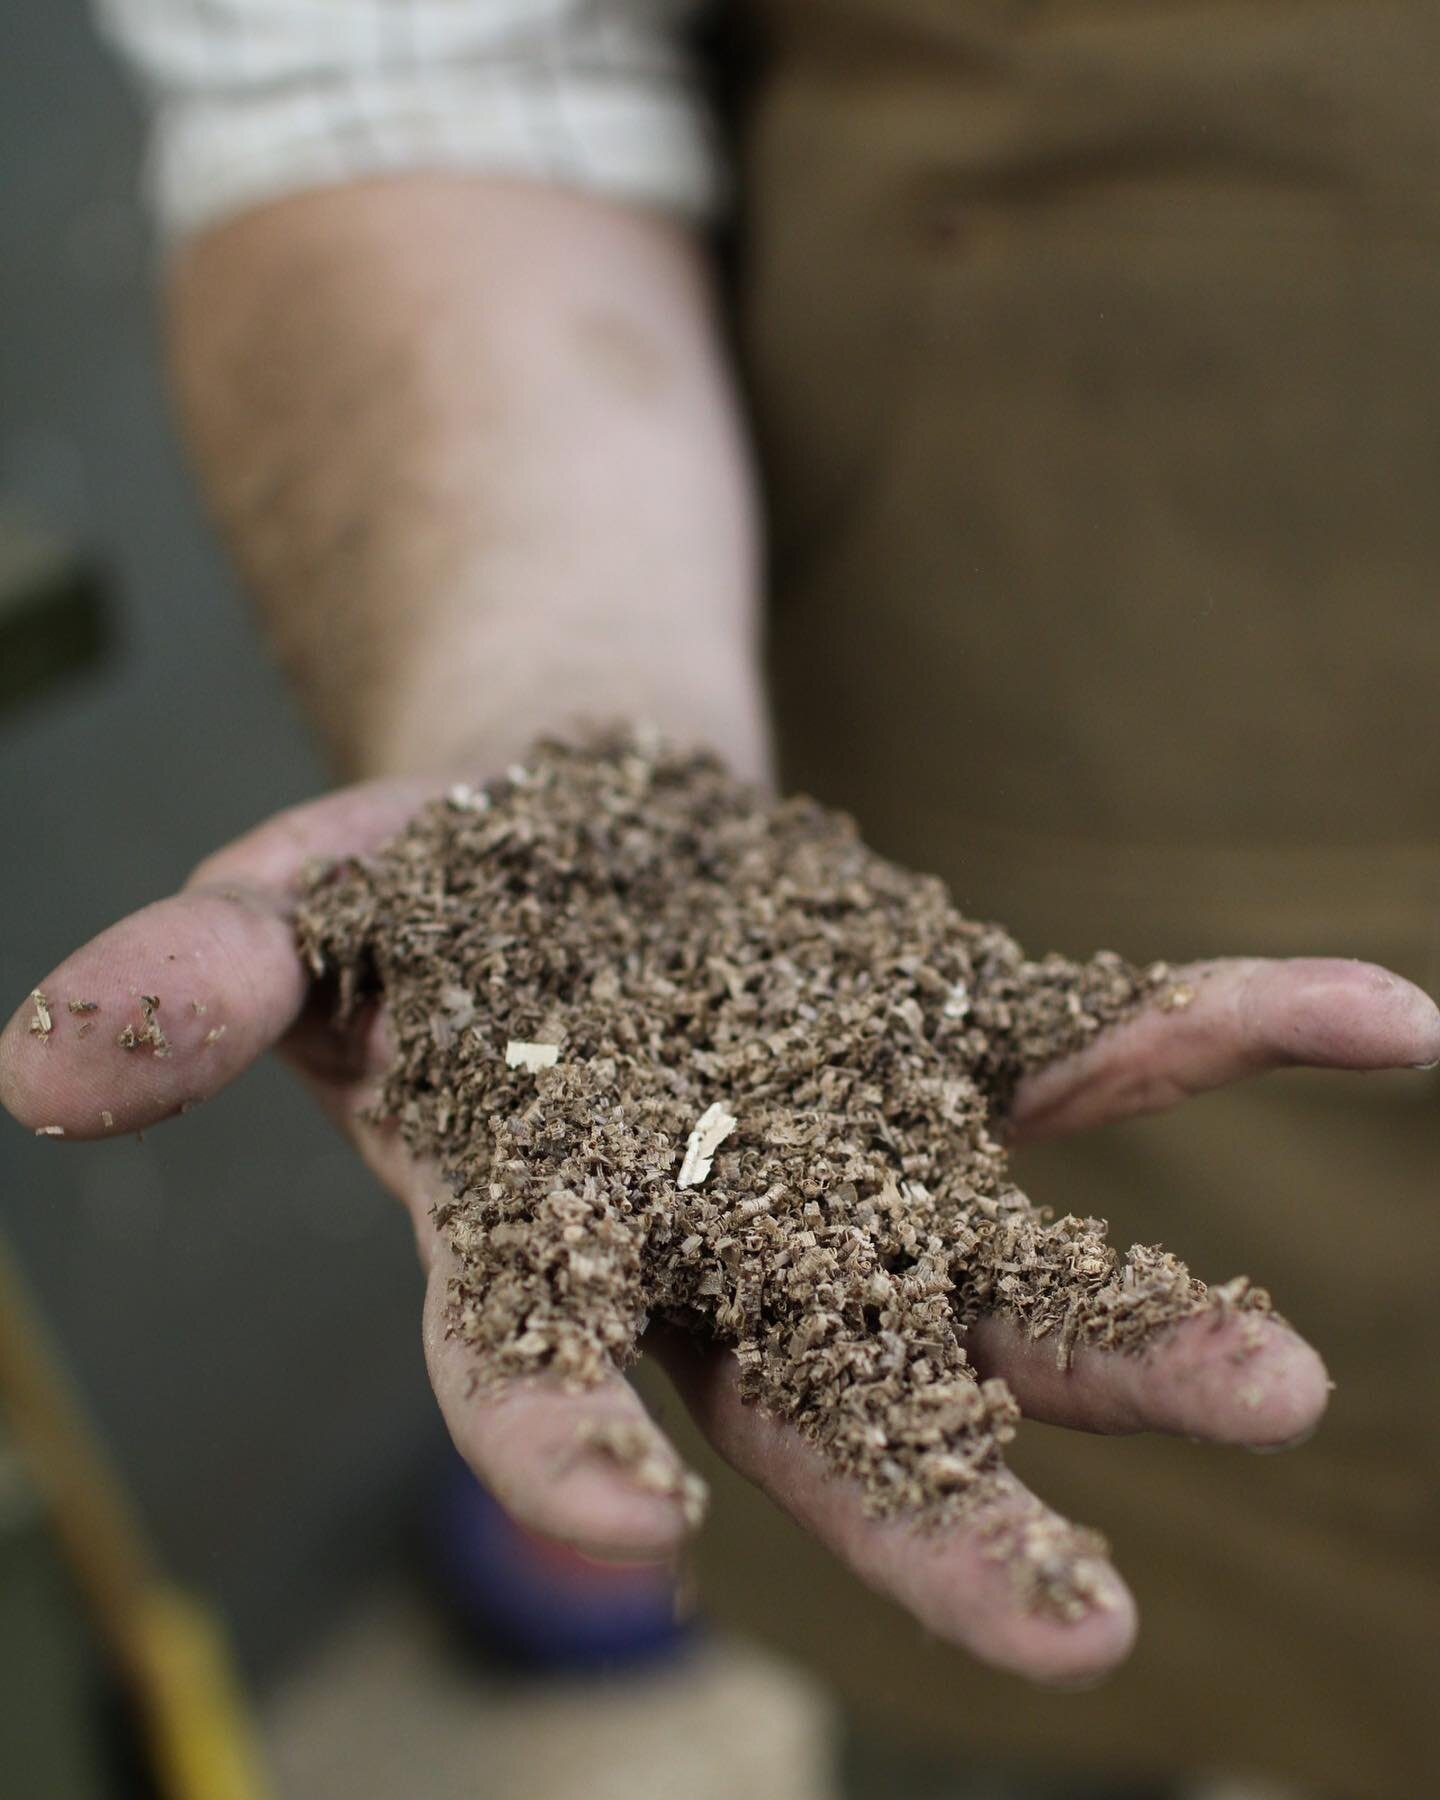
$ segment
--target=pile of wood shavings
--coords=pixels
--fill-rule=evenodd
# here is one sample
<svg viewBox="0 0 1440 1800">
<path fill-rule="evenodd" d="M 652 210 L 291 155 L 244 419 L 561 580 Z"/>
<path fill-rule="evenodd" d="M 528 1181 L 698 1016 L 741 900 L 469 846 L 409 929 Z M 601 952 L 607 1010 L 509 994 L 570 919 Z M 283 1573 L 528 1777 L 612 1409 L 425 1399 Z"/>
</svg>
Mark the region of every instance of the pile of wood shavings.
<svg viewBox="0 0 1440 1800">
<path fill-rule="evenodd" d="M 1144 1246 L 1117 1257 L 1099 1220 L 1050 1219 L 1007 1182 L 1005 1155 L 992 1130 L 1022 1073 L 1077 1048 L 1146 999 L 1176 992 L 1164 966 L 1138 971 L 1114 956 L 1028 961 L 1003 929 L 963 918 L 939 881 L 900 870 L 864 848 L 849 820 L 804 798 L 777 802 L 733 780 L 716 761 L 628 738 L 579 749 L 545 745 L 507 778 L 436 801 L 371 858 L 339 864 L 311 880 L 298 911 L 299 940 L 316 974 L 338 977 L 342 1014 L 378 991 L 397 1047 L 378 1112 L 397 1119 L 412 1150 L 439 1160 L 452 1194 L 436 1215 L 457 1256 L 450 1320 L 488 1378 L 548 1372 L 581 1385 L 632 1359 L 651 1318 L 682 1325 L 733 1349 L 746 1396 L 797 1424 L 839 1471 L 862 1482 L 872 1511 L 938 1521 L 982 1508 L 1019 1413 L 1003 1381 L 975 1379 L 960 1334 L 982 1310 L 1003 1309 L 1067 1362 L 1079 1344 L 1138 1352 L 1162 1329 L 1207 1307 L 1206 1291 L 1172 1255 Z M 1074 1617 L 1091 1603 L 1097 1543 L 1080 1532 L 1063 1544 L 1031 1521 L 1000 1532 L 1034 1604 Z"/>
</svg>

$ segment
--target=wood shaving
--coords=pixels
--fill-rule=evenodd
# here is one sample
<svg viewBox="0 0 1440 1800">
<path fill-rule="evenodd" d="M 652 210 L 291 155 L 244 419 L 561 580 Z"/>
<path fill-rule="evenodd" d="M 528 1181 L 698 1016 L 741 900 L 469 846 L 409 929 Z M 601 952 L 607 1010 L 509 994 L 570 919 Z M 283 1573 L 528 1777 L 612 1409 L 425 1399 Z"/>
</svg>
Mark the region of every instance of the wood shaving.
<svg viewBox="0 0 1440 1800">
<path fill-rule="evenodd" d="M 224 1023 L 208 1029 L 202 1040 L 202 1047 L 207 1047 L 217 1043 L 226 1033 L 228 1028 Z"/>
<path fill-rule="evenodd" d="M 717 1101 L 707 1108 L 689 1134 L 677 1183 L 678 1188 L 684 1189 L 699 1185 L 711 1171 L 714 1154 L 739 1122 Z"/>
<path fill-rule="evenodd" d="M 169 1057 L 172 1048 L 157 1018 L 160 1001 L 158 995 L 138 995 L 142 1019 L 141 1026 L 126 1024 L 118 1035 L 117 1044 L 129 1051 L 149 1047 L 157 1058 Z"/>
<path fill-rule="evenodd" d="M 68 1010 L 73 1014 L 81 1014 L 92 1013 L 98 1010 L 98 1002 L 86 999 L 71 999 L 67 1001 Z"/>
<path fill-rule="evenodd" d="M 965 1328 L 984 1311 L 1005 1313 L 1067 1365 L 1082 1346 L 1139 1354 L 1177 1322 L 1212 1308 L 1204 1286 L 1156 1246 L 1116 1253 L 1100 1220 L 1049 1217 L 1010 1182 L 999 1131 L 1020 1075 L 1066 1054 L 1175 985 L 1167 965 L 1136 970 L 1116 956 L 1028 958 L 1001 927 L 964 918 L 939 880 L 903 871 L 867 850 L 849 820 L 803 797 L 777 801 L 733 780 L 718 762 L 632 735 L 577 749 L 548 744 L 474 800 L 439 799 L 369 858 L 343 862 L 308 883 L 296 911 L 298 943 L 317 976 L 335 976 L 342 1018 L 365 997 L 383 996 L 395 1053 L 373 1116 L 396 1119 L 411 1150 L 440 1162 L 450 1193 L 434 1214 L 455 1255 L 446 1329 L 473 1349 L 485 1383 L 538 1372 L 584 1387 L 631 1362 L 652 1319 L 729 1347 L 746 1397 L 789 1421 L 865 1492 L 868 1510 L 929 1524 L 969 1516 L 993 1495 L 1019 1411 L 1003 1381 L 978 1379 L 964 1349 Z M 1098 1603 L 1093 1540 L 1049 1537 L 1034 1522 L 998 1535 L 1030 1602 L 1063 1616 Z M 504 1053 L 510 1046 L 565 1043 L 565 1058 L 537 1082 Z M 698 1135 L 723 1093 L 725 1133 Z M 1226 1294 L 1223 1307 L 1263 1310 L 1263 1296 Z M 473 1007 L 473 1024 L 455 1028 L 455 996 Z"/>
<path fill-rule="evenodd" d="M 560 1047 L 556 1044 L 510 1040 L 505 1047 L 505 1060 L 507 1068 L 520 1069 L 532 1074 L 557 1065 Z"/>
<path fill-rule="evenodd" d="M 45 1137 L 65 1137 L 64 1128 L 58 1125 L 48 1125 L 36 1129 L 35 1135 Z"/>
<path fill-rule="evenodd" d="M 576 1434 L 581 1447 L 598 1451 L 623 1468 L 635 1485 L 645 1491 L 678 1501 L 685 1524 L 692 1530 L 698 1528 L 708 1506 L 708 1487 L 702 1478 L 685 1468 L 655 1427 L 637 1420 L 584 1421 Z"/>
<path fill-rule="evenodd" d="M 100 1116 L 102 1124 L 106 1129 L 110 1129 L 114 1127 L 115 1121 L 113 1113 L 107 1109 L 102 1109 Z"/>
<path fill-rule="evenodd" d="M 1012 1572 L 1021 1600 L 1028 1610 L 1041 1612 L 1074 1623 L 1096 1610 L 1114 1610 L 1121 1602 L 1121 1588 L 1109 1564 L 1109 1545 L 1101 1534 L 1061 1519 L 1029 1496 L 1017 1502 L 1008 1495 L 1005 1507 L 980 1506 L 975 1517 L 987 1559 L 1005 1564 Z"/>
<path fill-rule="evenodd" d="M 53 1029 L 53 1018 L 47 997 L 40 989 L 32 990 L 30 997 L 34 1008 L 34 1015 L 29 1025 L 30 1033 L 44 1040 L 49 1037 Z"/>
</svg>

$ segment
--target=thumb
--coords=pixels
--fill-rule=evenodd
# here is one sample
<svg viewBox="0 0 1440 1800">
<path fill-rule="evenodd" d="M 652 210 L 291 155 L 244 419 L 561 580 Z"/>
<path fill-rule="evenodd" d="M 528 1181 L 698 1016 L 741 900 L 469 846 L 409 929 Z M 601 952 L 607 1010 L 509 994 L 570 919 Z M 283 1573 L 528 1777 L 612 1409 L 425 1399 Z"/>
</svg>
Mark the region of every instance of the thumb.
<svg viewBox="0 0 1440 1800">
<path fill-rule="evenodd" d="M 292 1029 L 305 1002 L 310 981 L 295 946 L 291 916 L 293 891 L 308 860 L 365 853 L 404 823 L 435 785 L 407 780 L 366 784 L 282 813 L 206 861 L 183 892 L 147 907 L 106 930 L 59 965 L 16 1010 L 0 1037 L 0 1101 L 24 1126 L 65 1137 L 96 1138 L 143 1128 L 217 1092 Z"/>
<path fill-rule="evenodd" d="M 298 1016 L 308 986 L 284 905 L 264 888 L 226 884 L 192 889 L 152 905 L 107 929 L 60 964 L 17 1009 L 0 1037 L 0 1101 L 26 1127 L 67 1137 L 91 1138 L 140 1129 L 216 1093 L 284 1034 Z"/>
</svg>

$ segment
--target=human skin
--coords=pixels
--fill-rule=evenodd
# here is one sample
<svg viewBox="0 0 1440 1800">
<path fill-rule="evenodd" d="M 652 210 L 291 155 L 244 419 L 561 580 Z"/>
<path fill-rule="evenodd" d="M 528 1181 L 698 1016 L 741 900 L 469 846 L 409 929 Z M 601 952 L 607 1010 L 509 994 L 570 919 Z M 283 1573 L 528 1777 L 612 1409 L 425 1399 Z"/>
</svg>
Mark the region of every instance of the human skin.
<svg viewBox="0 0 1440 1800">
<path fill-rule="evenodd" d="M 178 408 L 208 495 L 305 706 L 352 785 L 275 818 L 203 862 L 183 891 L 112 927 L 41 981 L 57 1019 L 48 1039 L 31 1031 L 34 1008 L 24 1001 L 0 1039 L 0 1096 L 21 1124 L 82 1139 L 134 1131 L 218 1090 L 276 1047 L 411 1214 L 429 1281 L 423 1333 L 433 1384 L 452 1435 L 477 1474 L 529 1526 L 608 1555 L 667 1556 L 688 1529 L 677 1501 L 639 1488 L 610 1458 L 576 1452 L 585 1426 L 644 1417 L 621 1376 L 580 1394 L 535 1379 L 500 1396 L 475 1394 L 467 1351 L 445 1333 L 448 1254 L 429 1217 L 440 1184 L 389 1129 L 360 1119 L 385 1061 L 383 1018 L 341 1036 L 313 1010 L 290 924 L 292 897 L 306 861 L 367 851 L 400 826 L 427 795 L 504 767 L 539 733 L 641 717 L 682 741 L 707 741 L 742 772 L 764 779 L 768 752 L 755 644 L 760 536 L 748 454 L 700 249 L 679 225 L 539 185 L 418 174 L 299 196 L 219 226 L 179 252 L 169 276 L 170 336 Z M 1022 1084 L 1011 1115 L 1016 1138 L 1090 1128 L 1285 1064 L 1380 1070 L 1440 1060 L 1440 1013 L 1420 990 L 1379 968 L 1345 961 L 1234 959 L 1196 972 L 1191 1006 L 1146 1013 Z M 1106 1603 L 1074 1624 L 1027 1612 L 973 1531 L 919 1534 L 901 1522 L 866 1519 L 859 1490 L 832 1475 L 791 1428 L 740 1403 L 729 1358 L 687 1343 L 664 1349 L 671 1374 L 717 1448 L 856 1570 L 944 1638 L 1040 1681 L 1093 1679 L 1125 1655 L 1135 1632 L 1134 1603 L 1113 1574 Z M 981 1374 L 1005 1377 L 1028 1415 L 1103 1433 L 1156 1429 L 1256 1447 L 1283 1445 L 1314 1429 L 1328 1386 L 1318 1355 L 1273 1320 L 1239 1360 L 1241 1323 L 1180 1325 L 1142 1359 L 1081 1349 L 1069 1371 L 994 1318 L 975 1327 L 966 1345 Z M 170 1055 L 124 1053 L 108 1028 L 80 1036 L 66 998 L 98 1000 L 100 1021 L 131 1019 L 135 994 L 177 992 L 185 999 L 162 1014 Z"/>
</svg>

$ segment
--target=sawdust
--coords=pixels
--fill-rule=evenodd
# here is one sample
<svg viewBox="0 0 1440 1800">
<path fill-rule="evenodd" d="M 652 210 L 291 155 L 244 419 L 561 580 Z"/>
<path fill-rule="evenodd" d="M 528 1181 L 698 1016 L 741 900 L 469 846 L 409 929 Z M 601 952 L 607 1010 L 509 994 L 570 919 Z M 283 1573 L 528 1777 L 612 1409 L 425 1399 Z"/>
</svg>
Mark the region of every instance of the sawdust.
<svg viewBox="0 0 1440 1800">
<path fill-rule="evenodd" d="M 128 1022 L 117 1035 L 117 1042 L 121 1048 L 132 1051 L 148 1047 L 156 1058 L 168 1057 L 171 1053 L 171 1045 L 157 1017 L 161 1002 L 157 995 L 138 995 L 142 1019 L 140 1027 Z"/>
<path fill-rule="evenodd" d="M 681 1466 L 673 1451 L 655 1427 L 641 1420 L 608 1421 L 583 1423 L 577 1435 L 578 1447 L 597 1451 L 625 1469 L 639 1489 L 678 1501 L 683 1516 L 692 1529 L 702 1521 L 708 1502 L 708 1488 L 702 1478 Z"/>
<path fill-rule="evenodd" d="M 1117 1256 L 1100 1220 L 1052 1219 L 1011 1185 L 997 1129 L 1022 1074 L 1082 1046 L 1148 999 L 1189 1004 L 1163 964 L 1139 971 L 1114 955 L 1028 960 L 1002 928 L 963 918 L 939 881 L 901 870 L 865 849 L 849 820 L 806 799 L 773 800 L 732 780 L 713 759 L 675 754 L 636 736 L 578 750 L 548 744 L 488 788 L 453 788 L 372 857 L 315 874 L 300 902 L 296 928 L 314 972 L 336 980 L 341 1015 L 382 994 L 396 1050 L 377 1115 L 396 1118 L 410 1148 L 439 1162 L 451 1193 L 435 1214 L 456 1255 L 448 1329 L 474 1348 L 486 1380 L 540 1372 L 583 1385 L 632 1360 L 652 1318 L 702 1334 L 734 1351 L 746 1397 L 792 1422 L 865 1492 L 871 1512 L 933 1521 L 981 1513 L 1019 1414 L 1005 1383 L 975 1378 L 961 1339 L 982 1311 L 1006 1312 L 1066 1364 L 1081 1345 L 1137 1353 L 1174 1322 L 1210 1307 L 1206 1291 L 1172 1255 L 1144 1245 Z M 1069 1618 L 1099 1602 L 1099 1540 L 1026 1514 L 991 1526 L 1030 1603 Z M 1220 1304 L 1263 1311 L 1264 1295 L 1236 1288 Z M 555 1046 L 553 1062 L 513 1056 L 515 1047 Z"/>
<path fill-rule="evenodd" d="M 40 989 L 34 989 L 30 996 L 34 1012 L 28 1028 L 31 1034 L 43 1041 L 47 1041 L 53 1029 L 53 1017 L 47 996 Z"/>
</svg>

